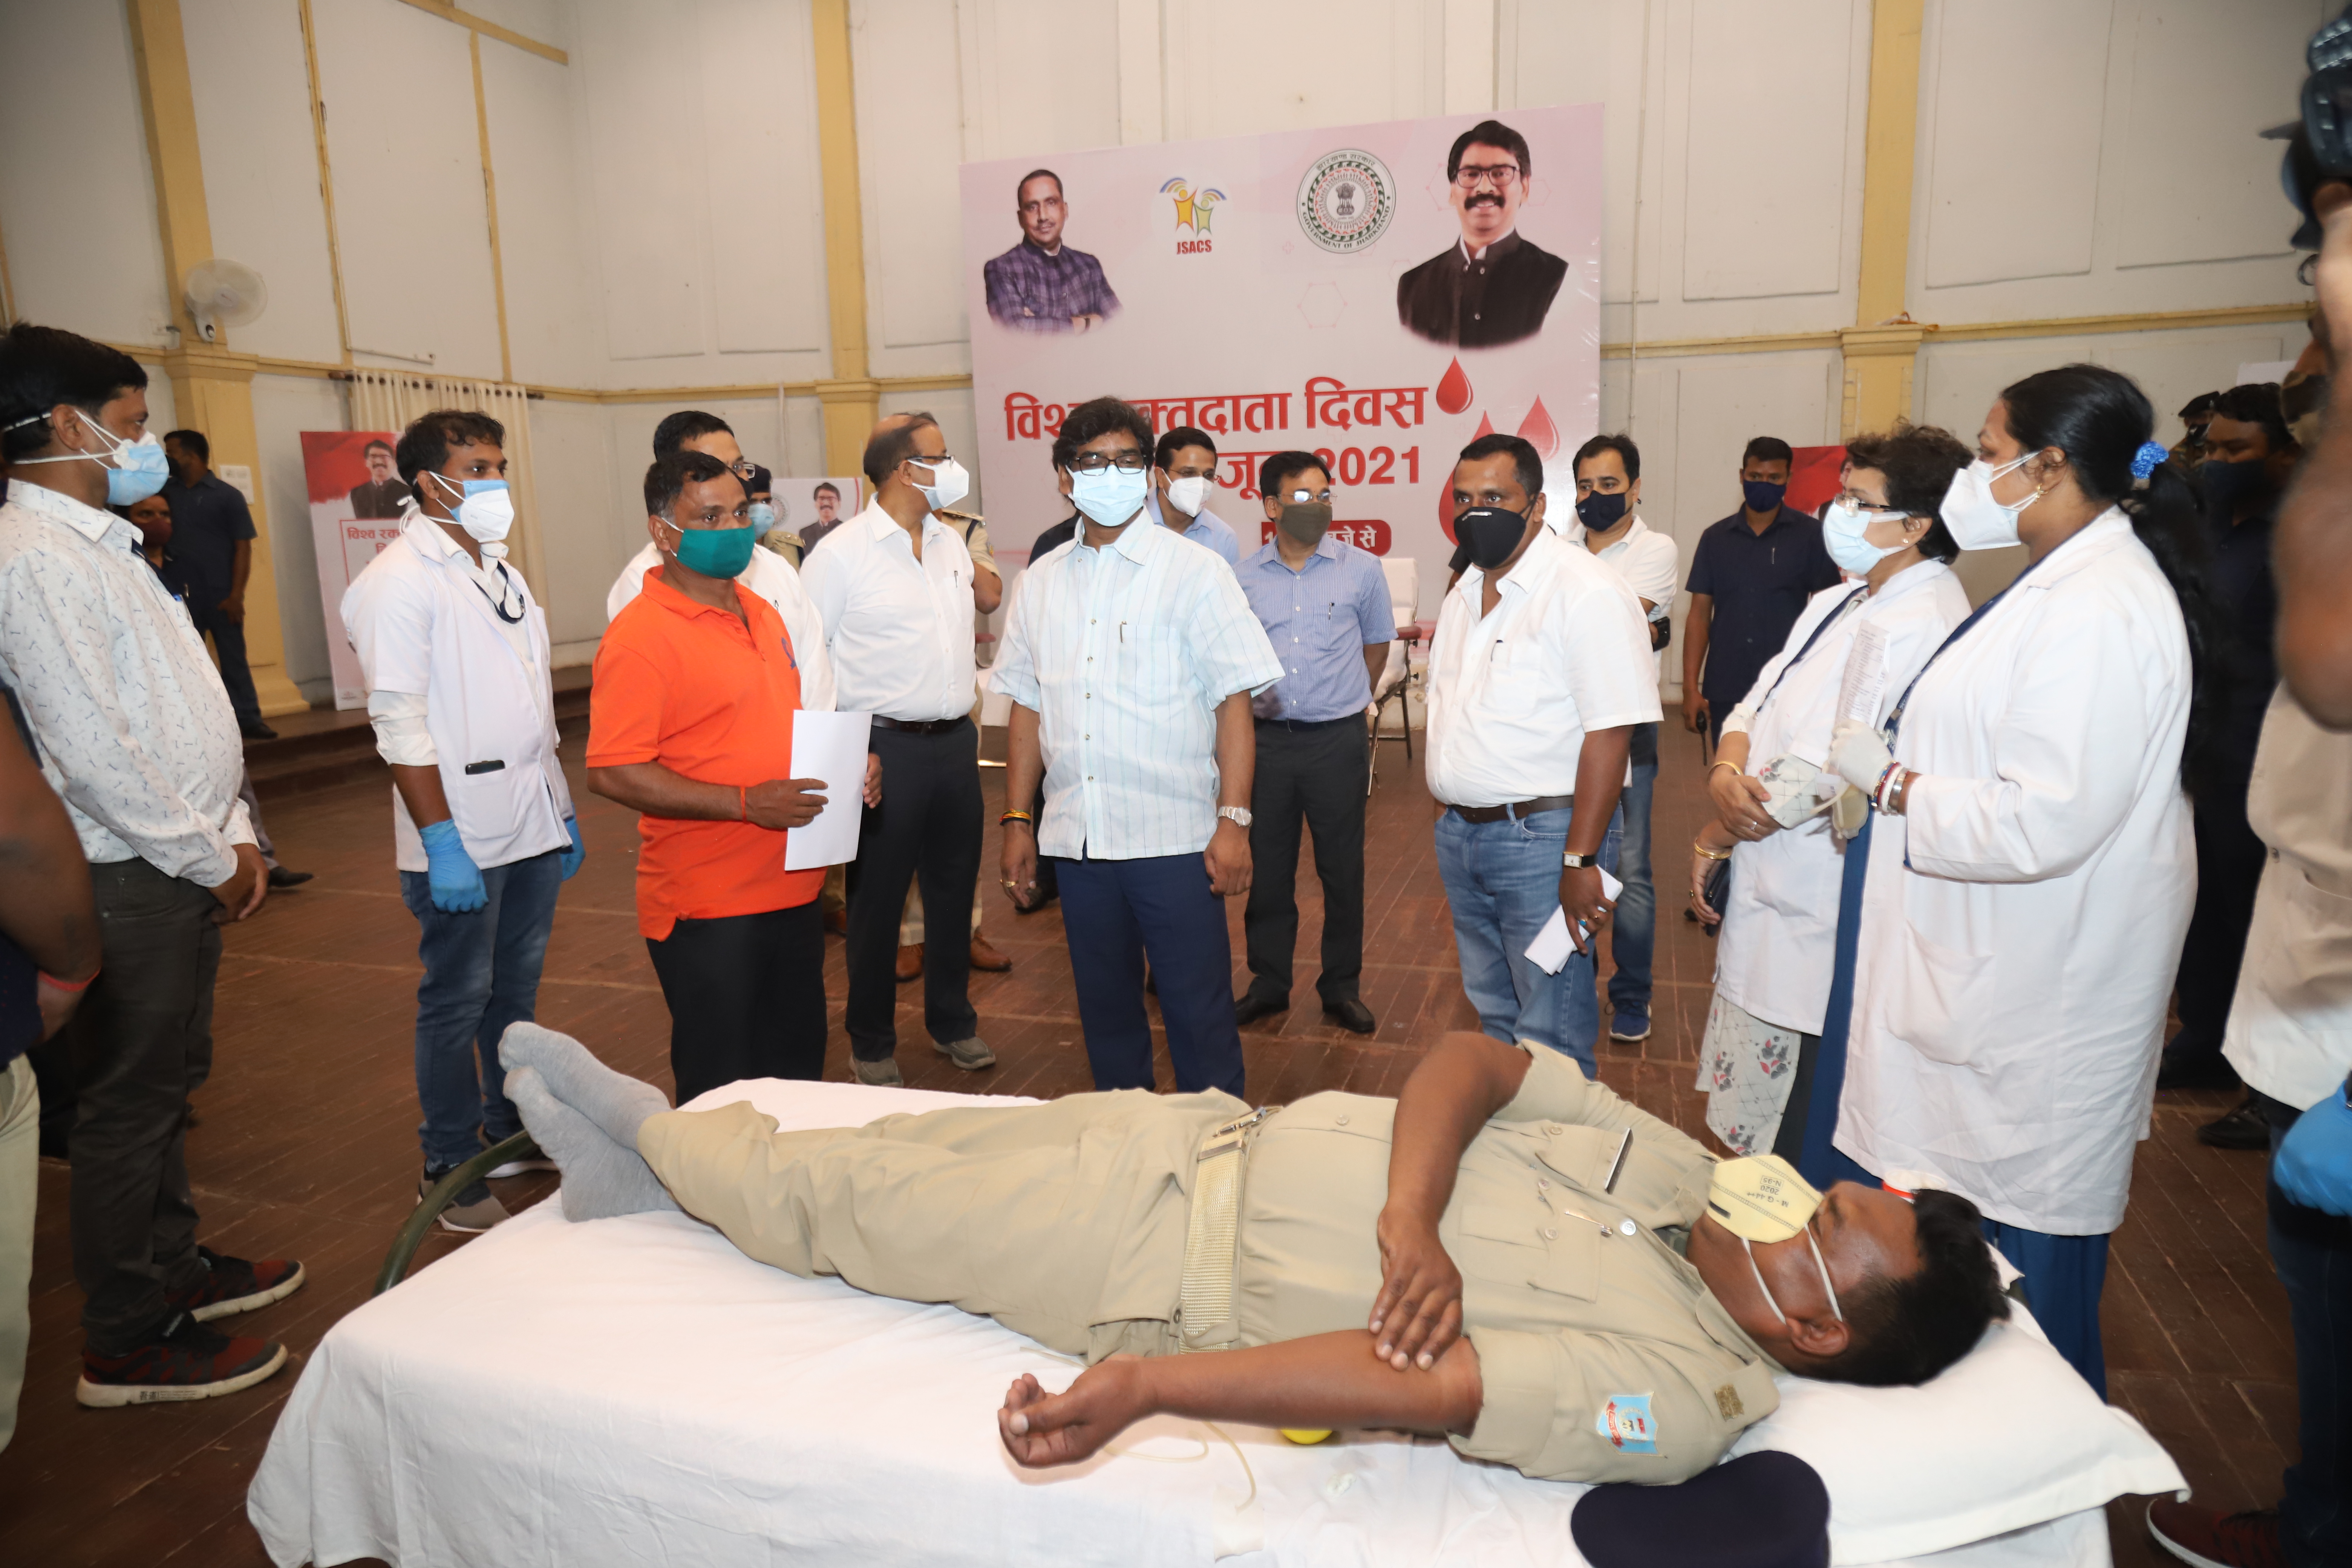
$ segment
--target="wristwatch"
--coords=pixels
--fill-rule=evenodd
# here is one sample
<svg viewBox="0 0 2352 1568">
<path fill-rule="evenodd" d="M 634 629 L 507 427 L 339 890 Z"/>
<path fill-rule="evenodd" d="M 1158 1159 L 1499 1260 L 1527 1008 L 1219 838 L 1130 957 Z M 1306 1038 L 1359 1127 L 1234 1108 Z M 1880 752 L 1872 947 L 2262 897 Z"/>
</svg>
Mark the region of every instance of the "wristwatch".
<svg viewBox="0 0 2352 1568">
<path fill-rule="evenodd" d="M 1563 854 L 1562 866 L 1568 868 L 1580 868 L 1597 865 L 1599 853 L 1583 854 L 1572 852 Z"/>
<path fill-rule="evenodd" d="M 1229 820 L 1246 830 L 1253 823 L 1253 814 L 1248 808 L 1230 805 L 1219 808 L 1216 814 L 1219 818 Z"/>
</svg>

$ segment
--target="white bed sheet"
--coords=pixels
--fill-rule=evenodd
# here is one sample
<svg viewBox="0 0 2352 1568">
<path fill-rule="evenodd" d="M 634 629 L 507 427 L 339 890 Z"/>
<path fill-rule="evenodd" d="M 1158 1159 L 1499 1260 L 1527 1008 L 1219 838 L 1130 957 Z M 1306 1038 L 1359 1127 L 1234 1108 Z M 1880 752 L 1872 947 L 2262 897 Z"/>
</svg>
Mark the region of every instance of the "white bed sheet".
<svg viewBox="0 0 2352 1568">
<path fill-rule="evenodd" d="M 1262 1428 L 1224 1427 L 1255 1478 L 1256 1503 L 1236 1449 L 1195 1423 L 1163 1417 L 1133 1430 L 1089 1465 L 1023 1472 L 1002 1451 L 993 1417 L 1006 1385 L 1024 1371 L 1058 1389 L 1077 1368 L 988 1320 L 866 1295 L 835 1280 L 804 1280 L 748 1259 L 715 1231 L 677 1214 L 566 1224 L 557 1198 L 483 1236 L 339 1321 L 308 1360 L 248 1493 L 248 1515 L 279 1568 L 378 1556 L 399 1568 L 596 1568 L 599 1564 L 771 1568 L 779 1563 L 992 1564 L 1024 1561 L 1196 1568 L 1226 1552 L 1230 1568 L 1392 1568 L 1475 1561 L 1483 1568 L 1575 1568 L 1568 1516 L 1582 1489 L 1458 1458 L 1445 1444 L 1368 1434 L 1303 1449 Z M 971 1097 L 860 1086 L 760 1080 L 717 1091 L 698 1105 L 748 1098 L 788 1128 L 857 1124 L 882 1114 L 961 1103 Z M 2092 1568 L 2109 1563 L 2104 1510 L 2095 1510 L 1911 1562 L 1937 1568 Z"/>
</svg>

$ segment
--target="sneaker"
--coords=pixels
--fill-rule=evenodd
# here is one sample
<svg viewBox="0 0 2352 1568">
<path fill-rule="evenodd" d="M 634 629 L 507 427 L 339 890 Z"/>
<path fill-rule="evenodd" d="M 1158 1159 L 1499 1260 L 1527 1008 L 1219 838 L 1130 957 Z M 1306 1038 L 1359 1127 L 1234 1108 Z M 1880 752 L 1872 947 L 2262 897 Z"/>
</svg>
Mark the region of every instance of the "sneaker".
<svg viewBox="0 0 2352 1568">
<path fill-rule="evenodd" d="M 2200 1142 L 2217 1148 L 2245 1151 L 2267 1151 L 2270 1145 L 2270 1131 L 2268 1122 L 2249 1100 L 2219 1118 L 2197 1128 L 2195 1135 Z"/>
<path fill-rule="evenodd" d="M 1635 1043 L 1646 1040 L 1653 1031 L 1648 1009 L 1625 1006 L 1613 1008 L 1609 1034 L 1611 1039 L 1622 1042 Z"/>
<path fill-rule="evenodd" d="M 958 1068 L 970 1071 L 980 1070 L 995 1065 L 996 1058 L 983 1039 L 975 1037 L 953 1042 L 934 1042 L 934 1049 L 950 1059 Z"/>
<path fill-rule="evenodd" d="M 903 1087 L 904 1080 L 894 1057 L 870 1061 L 852 1056 L 851 1064 L 856 1081 L 863 1084 L 890 1087 Z"/>
<path fill-rule="evenodd" d="M 114 1407 L 142 1404 L 200 1400 L 237 1392 L 268 1378 L 288 1362 L 284 1344 L 254 1337 L 229 1337 L 198 1324 L 185 1312 L 175 1312 L 151 1338 L 122 1356 L 102 1356 L 87 1347 L 82 1351 L 83 1371 L 76 1389 L 77 1403 L 89 1407 Z"/>
<path fill-rule="evenodd" d="M 2146 1516 L 2148 1531 L 2158 1543 L 2180 1561 L 2204 1568 L 2285 1568 L 2286 1561 L 2281 1546 L 2279 1520 L 2275 1510 L 2251 1510 L 2226 1515 L 2216 1510 L 2160 1499 L 2150 1503 Z"/>
<path fill-rule="evenodd" d="M 455 1200 L 442 1209 L 436 1219 L 441 1227 L 455 1234 L 477 1234 L 487 1231 L 512 1216 L 492 1194 L 483 1182 L 478 1181 L 459 1192 Z M 418 1196 L 419 1205 L 448 1173 L 451 1168 L 437 1171 L 428 1167 L 419 1181 Z"/>
<path fill-rule="evenodd" d="M 508 1161 L 492 1168 L 487 1174 L 487 1179 L 502 1180 L 536 1171 L 554 1171 L 558 1169 L 556 1163 L 541 1153 Z M 481 1136 L 486 1149 L 503 1140 L 490 1138 L 485 1131 Z"/>
<path fill-rule="evenodd" d="M 303 885 L 315 879 L 315 873 L 292 870 L 281 866 L 273 866 L 268 869 L 268 882 L 272 890 L 284 890 Z"/>
<path fill-rule="evenodd" d="M 205 1279 L 194 1289 L 169 1297 L 173 1310 L 186 1312 L 194 1322 L 205 1322 L 266 1306 L 290 1295 L 306 1282 L 304 1267 L 296 1260 L 266 1260 L 257 1263 L 218 1254 L 200 1245 L 197 1253 L 206 1270 Z"/>
</svg>

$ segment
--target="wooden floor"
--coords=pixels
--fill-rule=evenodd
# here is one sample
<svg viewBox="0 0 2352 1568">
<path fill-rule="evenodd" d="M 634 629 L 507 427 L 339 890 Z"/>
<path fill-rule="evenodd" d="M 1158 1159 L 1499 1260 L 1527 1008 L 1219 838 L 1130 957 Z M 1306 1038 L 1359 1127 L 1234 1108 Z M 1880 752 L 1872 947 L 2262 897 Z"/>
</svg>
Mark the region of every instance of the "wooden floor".
<svg viewBox="0 0 2352 1568">
<path fill-rule="evenodd" d="M 64 1165 L 44 1162 L 34 1275 L 30 1363 L 15 1443 L 0 1458 L 0 1564 L 259 1565 L 267 1559 L 244 1517 L 244 1492 L 305 1354 L 340 1315 L 360 1303 L 413 1194 L 419 1167 L 411 1056 L 416 927 L 395 896 L 386 785 L 373 781 L 267 803 L 283 862 L 319 877 L 228 932 L 218 992 L 215 1073 L 200 1096 L 188 1151 L 210 1245 L 236 1255 L 300 1257 L 310 1279 L 297 1296 L 233 1325 L 289 1341 L 297 1364 L 254 1392 L 199 1404 L 97 1412 L 75 1406 L 80 1296 L 70 1279 Z M 2263 1247 L 2263 1156 L 2203 1149 L 2190 1133 L 2232 1098 L 2210 1093 L 2162 1095 L 2137 1167 L 2131 1211 L 2116 1239 L 2104 1318 L 2114 1397 L 2173 1451 L 2202 1500 L 2235 1509 L 2273 1502 L 2294 1436 L 2293 1363 L 2284 1301 Z M 1419 768 L 1387 744 L 1371 807 L 1364 999 L 1381 1020 L 1378 1037 L 1362 1040 L 1324 1024 L 1311 990 L 1319 913 L 1310 868 L 1301 868 L 1300 1006 L 1244 1031 L 1250 1098 L 1275 1103 L 1328 1088 L 1393 1094 L 1430 1040 L 1476 1022 L 1461 992 Z M 667 1087 L 667 1015 L 632 912 L 633 816 L 588 795 L 574 779 L 590 858 L 562 895 L 539 1000 L 541 1022 L 577 1036 L 614 1066 Z M 992 906 L 987 934 L 1017 963 L 1009 975 L 974 975 L 973 995 L 999 1066 L 963 1075 L 927 1047 L 912 987 L 900 994 L 901 1065 L 914 1086 L 1048 1096 L 1089 1087 L 1057 909 L 1025 917 Z M 1690 1087 L 1709 997 L 1712 943 L 1679 915 L 1683 868 L 1700 810 L 1696 740 L 1668 734 L 1654 834 L 1668 895 L 1658 926 L 1656 1031 L 1643 1046 L 1601 1045 L 1603 1077 L 1622 1093 L 1702 1137 L 1702 1100 Z M 827 939 L 835 1028 L 828 1076 L 847 1077 L 840 942 Z M 2153 1563 L 2134 1502 L 2111 1509 L 2118 1563 Z M 543 1197 L 550 1177 L 499 1184 L 509 1207 Z M 457 1242 L 436 1235 L 419 1266 Z M 1241 907 L 1231 910 L 1238 969 Z M 992 803 L 1003 774 L 985 773 Z"/>
</svg>

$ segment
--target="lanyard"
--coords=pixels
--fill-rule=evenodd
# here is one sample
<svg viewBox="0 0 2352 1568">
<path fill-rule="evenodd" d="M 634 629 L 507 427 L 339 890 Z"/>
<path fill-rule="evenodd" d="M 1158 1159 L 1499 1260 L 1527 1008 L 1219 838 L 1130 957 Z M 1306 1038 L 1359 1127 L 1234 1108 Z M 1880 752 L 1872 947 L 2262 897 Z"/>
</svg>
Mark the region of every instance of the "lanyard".
<svg viewBox="0 0 2352 1568">
<path fill-rule="evenodd" d="M 2028 564 L 2011 584 L 1979 605 L 1951 631 L 1908 683 L 1889 715 L 1885 734 L 1890 744 L 1896 734 L 1908 701 L 1919 682 L 1940 658 L 2012 590 L 2039 564 L 2038 561 Z"/>
<path fill-rule="evenodd" d="M 1759 714 L 1788 674 L 1801 661 L 1826 631 L 1840 620 L 1868 594 L 1868 585 L 1858 588 L 1822 620 L 1776 677 L 1772 686 L 1767 689 L 1764 699 L 1756 703 L 1756 710 Z"/>
</svg>

